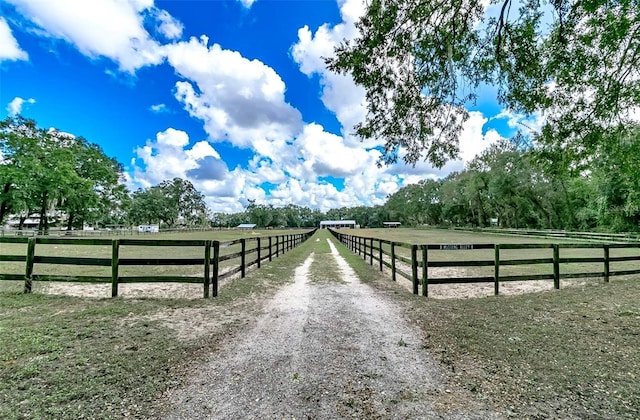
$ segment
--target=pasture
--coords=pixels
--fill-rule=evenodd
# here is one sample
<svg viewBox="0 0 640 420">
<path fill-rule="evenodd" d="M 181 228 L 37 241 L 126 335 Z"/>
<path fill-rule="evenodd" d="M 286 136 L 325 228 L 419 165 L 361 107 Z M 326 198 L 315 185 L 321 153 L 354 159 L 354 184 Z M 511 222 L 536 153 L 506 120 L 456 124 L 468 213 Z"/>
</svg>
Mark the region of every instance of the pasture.
<svg viewBox="0 0 640 420">
<path fill-rule="evenodd" d="M 164 276 L 167 282 L 202 283 L 204 258 L 207 258 L 206 241 L 221 241 L 218 268 L 220 272 L 244 272 L 244 266 L 251 264 L 242 255 L 239 268 L 236 260 L 240 253 L 252 253 L 253 263 L 265 259 L 271 260 L 273 256 L 277 256 L 293 245 L 293 237 L 308 231 L 298 230 L 278 231 L 274 230 L 254 231 L 224 230 L 220 231 L 173 233 L 139 235 L 133 239 L 129 236 L 123 238 L 102 236 L 98 239 L 44 238 L 36 246 L 34 254 L 37 258 L 31 273 L 37 278 L 55 280 L 56 276 L 66 276 L 65 283 L 36 281 L 34 290 L 44 292 L 58 292 L 82 295 L 83 291 L 90 296 L 108 296 L 113 272 L 114 247 L 113 240 L 118 239 L 117 259 L 121 262 L 129 262 L 117 267 L 117 276 L 136 284 L 161 281 Z M 25 256 L 28 252 L 28 243 L 3 243 L 0 237 L 0 256 Z M 8 261 L 3 263 L 0 273 L 8 278 L 25 276 L 25 261 Z M 164 287 L 167 296 L 174 297 L 197 296 L 198 285 L 194 284 L 185 284 L 178 287 Z M 140 294 L 151 288 L 157 293 L 158 287 L 142 286 L 132 287 L 128 284 L 123 290 Z M 8 283 L 0 280 L 0 287 L 12 287 L 18 291 L 21 281 Z M 99 282 L 91 287 L 74 284 L 88 281 Z M 47 259 L 62 259 L 70 259 L 62 263 L 47 263 Z M 163 264 L 160 260 L 175 260 L 175 264 Z M 190 265 L 180 260 L 190 260 L 194 263 Z M 188 241 L 192 244 L 185 247 L 183 241 Z M 241 240 L 247 241 L 247 249 Z M 84 259 L 87 263 L 76 259 Z"/>
<path fill-rule="evenodd" d="M 22 294 L 22 281 L 16 291 L 8 291 L 7 281 L 0 283 L 0 346 L 3 350 L 0 355 L 0 418 L 56 418 L 60 419 L 95 418 L 152 418 L 165 390 L 177 386 L 192 373 L 198 362 L 215 351 L 220 342 L 229 338 L 258 315 L 264 302 L 284 284 L 290 282 L 293 269 L 307 257 L 313 245 L 309 240 L 257 270 L 250 270 L 245 278 L 238 278 L 221 285 L 221 294 L 215 299 L 186 299 L 164 294 L 162 298 L 149 298 L 149 294 L 123 298 L 94 298 L 38 293 Z M 92 285 L 80 284 L 81 289 Z M 163 284 L 153 284 L 160 289 Z"/>
<path fill-rule="evenodd" d="M 481 400 L 490 402 L 509 418 L 573 418 L 640 419 L 640 283 L 638 276 L 626 276 L 612 279 L 608 284 L 597 280 L 578 282 L 567 288 L 530 293 L 459 299 L 426 299 L 399 292 L 396 284 L 361 257 L 341 245 L 339 249 L 362 279 L 380 292 L 394 297 L 405 307 L 407 316 L 423 330 L 424 347 L 449 370 L 453 382 Z M 403 235 L 415 235 L 422 241 L 425 235 L 435 235 L 436 243 L 441 243 L 446 236 L 438 232 L 403 232 L 389 231 L 398 240 L 406 239 Z M 478 235 L 449 235 L 450 243 L 462 242 L 466 238 L 478 241 Z M 530 242 L 532 238 L 505 237 L 506 240 Z M 439 285 L 438 287 L 454 287 L 463 285 Z M 491 243 L 492 235 L 486 239 Z"/>
<path fill-rule="evenodd" d="M 97 417 L 153 417 L 167 387 L 178 387 L 203 358 L 256 317 L 265 301 L 282 285 L 290 282 L 294 271 L 311 252 L 326 253 L 326 231 L 318 231 L 312 239 L 256 270 L 249 271 L 246 278 L 226 282 L 216 299 L 181 299 L 177 292 L 169 290 L 160 299 L 134 294 L 134 298 L 102 299 L 42 294 L 21 294 L 23 282 L 0 281 L 0 345 L 4 350 L 0 358 L 0 417 L 80 418 L 90 413 Z M 488 297 L 460 299 L 427 299 L 410 295 L 408 281 L 401 278 L 396 283 L 365 259 L 337 243 L 339 250 L 364 282 L 403 305 L 407 317 L 424 332 L 424 347 L 450 371 L 452 385 L 500 409 L 507 416 L 517 418 L 640 418 L 640 289 L 637 276 L 614 277 L 606 284 L 600 278 L 584 279 L 558 291 L 492 297 L 492 284 L 480 284 Z M 551 243 L 548 239 L 443 231 L 396 229 L 348 231 L 354 233 L 419 244 L 518 243 Z M 492 258 L 492 252 L 477 256 L 487 250 L 435 251 L 433 258 L 442 261 L 464 258 Z M 162 250 L 172 257 L 194 255 L 199 251 L 179 248 Z M 158 247 L 149 247 L 134 256 L 158 258 Z M 550 249 L 534 249 L 513 258 L 535 258 Z M 336 267 L 322 267 L 320 257 L 312 266 L 312 272 L 335 271 Z M 445 391 L 435 396 L 442 404 L 456 404 Z M 24 251 L 24 245 L 13 251 L 1 244 L 1 255 Z M 517 266 L 523 275 L 539 266 Z M 614 251 L 638 256 L 637 248 Z M 60 255 L 61 248 L 47 248 L 48 255 Z M 55 283 L 35 283 L 44 292 Z M 524 282 L 552 286 L 550 280 Z M 432 285 L 443 289 L 465 285 Z M 16 273 L 24 273 L 24 263 L 19 263 Z M 172 238 L 193 240 L 192 234 Z M 83 252 L 94 247 L 79 247 L 75 252 Z M 65 255 L 78 255 L 70 248 Z M 229 232 L 248 236 L 251 232 Z M 623 260 L 623 265 L 639 264 Z M 264 235 L 279 233 L 265 230 Z"/>
<path fill-rule="evenodd" d="M 450 230 L 401 229 L 372 229 L 338 230 L 338 234 L 354 236 L 347 239 L 352 249 L 375 266 L 379 265 L 398 273 L 395 277 L 403 285 L 411 288 L 412 266 L 412 245 L 419 245 L 416 254 L 418 269 L 416 273 L 425 295 L 424 282 L 428 283 L 429 296 L 440 297 L 473 297 L 493 295 L 498 286 L 493 283 L 497 273 L 500 280 L 499 293 L 514 294 L 576 284 L 620 278 L 627 274 L 637 275 L 640 264 L 640 244 L 611 244 L 606 247 L 596 241 L 586 241 L 573 238 L 543 238 Z M 422 245 L 429 245 L 428 253 L 422 249 Z M 423 263 L 428 260 L 428 269 L 424 270 Z M 497 250 L 494 244 L 500 244 L 501 248 Z M 370 239 L 383 239 L 379 243 Z M 395 262 L 390 260 L 393 253 Z M 395 243 L 392 251 L 391 241 Z M 383 252 L 379 256 L 380 246 Z M 452 282 L 456 284 L 439 284 Z"/>
</svg>

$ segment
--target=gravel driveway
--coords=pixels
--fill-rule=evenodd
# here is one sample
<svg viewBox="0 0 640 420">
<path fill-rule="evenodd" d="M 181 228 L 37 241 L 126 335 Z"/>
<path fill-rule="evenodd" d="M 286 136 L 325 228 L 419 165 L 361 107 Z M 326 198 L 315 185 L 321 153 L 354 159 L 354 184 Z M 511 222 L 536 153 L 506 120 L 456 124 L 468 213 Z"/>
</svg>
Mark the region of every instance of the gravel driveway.
<svg viewBox="0 0 640 420">
<path fill-rule="evenodd" d="M 330 241 L 332 254 L 322 254 L 326 258 L 335 258 L 342 274 L 342 280 L 323 284 L 309 283 L 307 277 L 314 254 L 295 270 L 295 282 L 281 289 L 267 305 L 265 313 L 238 335 L 224 344 L 185 388 L 172 391 L 168 396 L 171 409 L 166 418 L 264 419 L 405 418 L 411 419 L 456 418 L 499 418 L 459 391 L 450 389 L 443 370 L 422 347 L 423 340 L 419 330 L 407 324 L 400 308 L 387 298 L 360 282 Z"/>
</svg>

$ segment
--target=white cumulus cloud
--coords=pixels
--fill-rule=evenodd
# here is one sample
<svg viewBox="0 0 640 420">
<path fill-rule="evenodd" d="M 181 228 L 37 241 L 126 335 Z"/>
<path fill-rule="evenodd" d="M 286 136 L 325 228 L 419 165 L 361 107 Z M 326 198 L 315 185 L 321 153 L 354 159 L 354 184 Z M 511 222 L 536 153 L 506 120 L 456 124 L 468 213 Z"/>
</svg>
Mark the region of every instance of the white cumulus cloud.
<svg viewBox="0 0 640 420">
<path fill-rule="evenodd" d="M 33 104 L 36 102 L 34 98 L 24 99 L 20 97 L 15 97 L 8 105 L 6 109 L 9 116 L 15 116 L 21 114 L 22 110 L 24 104 Z"/>
<path fill-rule="evenodd" d="M 154 7 L 153 0 L 52 0 L 48 1 L 36 0 L 5 0 L 15 6 L 17 11 L 30 21 L 33 26 L 32 31 L 42 36 L 63 40 L 73 45 L 83 54 L 91 58 L 105 57 L 116 62 L 121 70 L 132 73 L 140 67 L 162 63 L 163 58 L 161 46 L 149 33 L 145 28 L 145 18 L 155 21 L 157 30 L 169 39 L 176 39 L 182 33 L 181 24 L 166 13 Z"/>
<path fill-rule="evenodd" d="M 302 72 L 309 76 L 316 74 L 320 76 L 322 91 L 321 99 L 326 107 L 334 112 L 343 129 L 343 134 L 348 141 L 355 144 L 361 141 L 351 136 L 354 126 L 365 119 L 366 109 L 365 90 L 355 84 L 351 76 L 333 73 L 327 69 L 324 59 L 334 55 L 334 48 L 344 40 L 354 39 L 358 34 L 355 23 L 364 13 L 366 9 L 363 0 L 348 0 L 340 2 L 340 10 L 343 22 L 334 26 L 323 24 L 314 33 L 307 25 L 298 30 L 298 41 L 292 46 L 292 55 Z M 369 141 L 368 146 L 376 145 L 376 141 Z"/>
<path fill-rule="evenodd" d="M 334 26 L 322 25 L 313 32 L 307 27 L 298 29 L 298 42 L 291 49 L 292 56 L 302 72 L 310 76 L 319 75 L 322 89 L 321 99 L 327 108 L 335 113 L 343 128 L 342 136 L 328 132 L 317 122 L 304 123 L 301 114 L 285 100 L 286 84 L 273 68 L 263 62 L 246 58 L 239 52 L 224 49 L 216 43 L 209 45 L 208 37 L 193 38 L 163 46 L 163 54 L 181 80 L 175 83 L 174 96 L 191 116 L 202 121 L 209 140 L 192 144 L 185 132 L 171 128 L 157 134 L 155 139 L 136 150 L 133 180 L 140 185 L 149 186 L 174 177 L 189 179 L 206 197 L 206 201 L 213 211 L 238 212 L 250 201 L 277 206 L 294 204 L 327 210 L 332 208 L 383 204 L 388 196 L 404 186 L 424 179 L 441 177 L 453 170 L 461 170 L 468 161 L 500 137 L 495 131 L 481 132 L 488 119 L 478 112 L 472 112 L 460 139 L 461 158 L 439 170 L 423 162 L 413 167 L 400 164 L 379 168 L 376 163 L 381 154 L 375 141 L 364 143 L 350 135 L 353 126 L 366 116 L 365 90 L 356 86 L 350 76 L 336 75 L 326 70 L 322 57 L 332 55 L 334 47 L 343 39 L 358 36 L 354 24 L 364 11 L 363 0 L 347 0 L 339 2 L 343 23 Z M 255 155 L 232 169 L 209 142 L 226 142 L 236 147 L 251 150 Z M 164 109 L 158 105 L 154 112 Z"/>
<path fill-rule="evenodd" d="M 176 40 L 181 38 L 184 29 L 184 25 L 178 20 L 171 16 L 167 11 L 155 9 L 154 13 L 153 13 L 157 21 L 157 31 L 164 36 L 167 40 Z"/>
<path fill-rule="evenodd" d="M 133 172 L 132 182 L 137 186 L 148 187 L 176 177 L 184 179 L 206 181 L 212 179 L 219 180 L 228 177 L 228 168 L 220 159 L 218 152 L 206 141 L 197 142 L 191 146 L 189 136 L 185 131 L 169 128 L 164 131 L 157 133 L 155 140 L 148 140 L 145 145 L 135 150 L 135 156 L 132 160 Z"/>
<path fill-rule="evenodd" d="M 366 151 L 363 147 L 351 147 L 345 144 L 343 137 L 326 132 L 319 124 L 308 124 L 294 142 L 304 162 L 303 166 L 315 177 L 320 176 L 331 176 L 339 178 L 354 174 L 369 166 L 374 166 L 378 153 Z"/>
<path fill-rule="evenodd" d="M 7 60 L 15 61 L 18 60 L 28 60 L 28 55 L 25 51 L 21 49 L 10 28 L 6 20 L 0 16 L 0 62 Z"/>
<path fill-rule="evenodd" d="M 279 75 L 270 67 L 258 60 L 249 60 L 236 51 L 222 49 L 220 45 L 214 44 L 209 47 L 207 37 L 203 35 L 200 39 L 192 38 L 187 42 L 181 42 L 165 46 L 167 58 L 178 74 L 188 80 L 177 82 L 175 86 L 175 97 L 192 116 L 202 120 L 205 128 L 212 141 L 229 141 L 236 146 L 246 148 L 251 146 L 253 142 L 262 139 L 275 140 L 287 139 L 300 130 L 302 124 L 300 112 L 286 102 L 284 97 L 285 85 Z"/>
</svg>

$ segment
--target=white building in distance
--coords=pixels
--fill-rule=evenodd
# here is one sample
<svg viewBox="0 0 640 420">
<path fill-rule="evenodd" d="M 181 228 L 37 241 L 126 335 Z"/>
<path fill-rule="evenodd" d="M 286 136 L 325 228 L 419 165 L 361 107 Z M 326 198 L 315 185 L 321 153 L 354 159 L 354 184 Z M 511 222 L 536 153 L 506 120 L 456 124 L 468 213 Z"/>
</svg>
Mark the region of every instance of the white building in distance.
<svg viewBox="0 0 640 420">
<path fill-rule="evenodd" d="M 333 221 L 330 220 L 326 221 L 321 221 L 320 223 L 320 227 L 321 229 L 332 228 L 336 229 L 343 228 L 357 228 L 360 226 L 356 225 L 356 220 L 341 220 Z"/>
</svg>

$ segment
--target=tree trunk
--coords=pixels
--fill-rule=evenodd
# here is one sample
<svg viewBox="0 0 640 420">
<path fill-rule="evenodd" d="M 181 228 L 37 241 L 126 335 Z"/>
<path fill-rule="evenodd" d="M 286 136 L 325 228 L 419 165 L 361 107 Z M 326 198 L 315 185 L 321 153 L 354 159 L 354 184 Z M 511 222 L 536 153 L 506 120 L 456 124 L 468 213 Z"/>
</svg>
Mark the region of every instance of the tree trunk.
<svg viewBox="0 0 640 420">
<path fill-rule="evenodd" d="M 4 219 L 6 215 L 8 215 L 12 208 L 12 206 L 8 204 L 8 200 L 4 199 L 0 205 L 0 226 L 4 224 Z M 11 187 L 11 183 L 6 183 L 3 188 L 3 194 L 6 194 L 5 195 L 9 193 Z"/>
<path fill-rule="evenodd" d="M 68 221 L 66 230 L 69 232 L 72 231 L 72 227 L 75 216 L 73 212 L 71 212 L 68 217 Z"/>
<path fill-rule="evenodd" d="M 566 187 L 565 182 L 562 178 L 559 182 L 560 182 L 561 188 L 565 199 L 566 209 L 567 209 L 566 214 L 568 215 L 570 223 L 571 223 L 571 228 L 574 229 L 577 227 L 577 224 L 575 216 L 573 212 L 571 201 L 568 191 Z"/>
<path fill-rule="evenodd" d="M 47 203 L 48 193 L 43 191 L 41 202 L 40 215 L 38 230 L 39 233 L 44 234 L 48 233 L 48 229 L 47 208 Z"/>
</svg>

